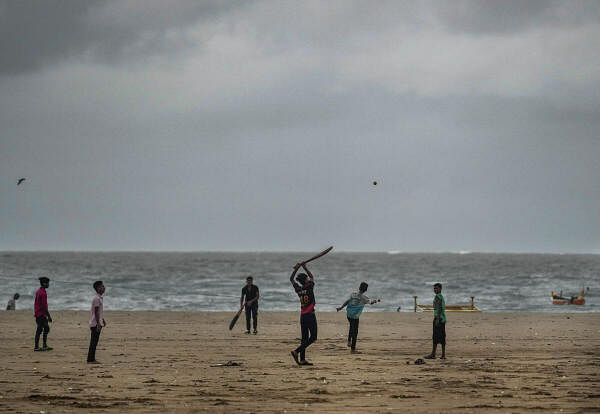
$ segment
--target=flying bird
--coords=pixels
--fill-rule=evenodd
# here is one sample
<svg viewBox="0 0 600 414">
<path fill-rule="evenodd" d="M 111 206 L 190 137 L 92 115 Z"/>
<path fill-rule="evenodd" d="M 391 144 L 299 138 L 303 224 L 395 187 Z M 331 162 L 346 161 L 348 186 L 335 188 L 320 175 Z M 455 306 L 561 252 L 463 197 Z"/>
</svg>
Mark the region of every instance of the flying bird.
<svg viewBox="0 0 600 414">
<path fill-rule="evenodd" d="M 27 178 L 19 178 L 17 182 L 17 186 L 23 183 L 26 179 Z"/>
</svg>

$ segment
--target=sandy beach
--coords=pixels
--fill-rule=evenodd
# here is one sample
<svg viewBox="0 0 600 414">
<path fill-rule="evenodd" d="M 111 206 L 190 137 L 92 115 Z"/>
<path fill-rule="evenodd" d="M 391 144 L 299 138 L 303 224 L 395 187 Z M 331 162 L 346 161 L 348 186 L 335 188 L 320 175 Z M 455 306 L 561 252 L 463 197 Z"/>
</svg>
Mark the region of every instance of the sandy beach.
<svg viewBox="0 0 600 414">
<path fill-rule="evenodd" d="M 245 335 L 243 314 L 233 331 L 226 329 L 234 313 L 166 312 L 106 312 L 107 327 L 102 333 L 97 353 L 101 365 L 88 365 L 85 361 L 89 342 L 88 311 L 55 311 L 48 342 L 54 351 L 33 353 L 34 320 L 31 311 L 0 312 L 0 411 L 21 413 L 94 412 L 303 412 L 451 412 L 555 412 L 572 413 L 600 411 L 600 314 L 448 313 L 447 360 L 429 360 L 422 366 L 413 363 L 431 349 L 431 313 L 386 313 L 366 312 L 361 317 L 358 344 L 359 354 L 351 354 L 346 346 L 347 322 L 344 312 L 318 312 L 319 340 L 307 350 L 307 359 L 315 364 L 311 367 L 297 367 L 289 353 L 299 342 L 299 314 L 294 312 L 260 312 L 258 335 Z M 212 366 L 229 361 L 237 362 L 240 366 Z"/>
</svg>

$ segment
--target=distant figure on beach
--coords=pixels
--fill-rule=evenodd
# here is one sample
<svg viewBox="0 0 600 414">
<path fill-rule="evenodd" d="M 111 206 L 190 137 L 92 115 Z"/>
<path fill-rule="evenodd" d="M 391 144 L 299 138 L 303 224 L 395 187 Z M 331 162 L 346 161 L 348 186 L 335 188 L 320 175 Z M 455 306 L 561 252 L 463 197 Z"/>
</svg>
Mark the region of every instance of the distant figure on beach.
<svg viewBox="0 0 600 414">
<path fill-rule="evenodd" d="M 305 359 L 305 351 L 307 347 L 317 340 L 317 322 L 315 314 L 314 277 L 304 263 L 297 263 L 290 277 L 290 281 L 300 299 L 301 309 L 300 321 L 301 329 L 301 345 L 291 352 L 292 357 L 297 364 L 303 366 L 314 365 Z M 301 266 L 307 273 L 300 273 L 296 276 L 297 271 Z"/>
<path fill-rule="evenodd" d="M 50 330 L 49 323 L 51 323 L 52 319 L 49 313 L 48 307 L 46 290 L 49 286 L 49 278 L 45 277 L 40 277 L 39 280 L 41 286 L 36 293 L 34 305 L 34 316 L 36 319 L 37 330 L 36 328 L 34 351 L 49 351 L 53 349 L 47 345 L 47 337 Z M 39 338 L 43 333 L 43 346 L 39 348 Z"/>
<path fill-rule="evenodd" d="M 372 305 L 378 302 L 378 300 L 371 300 L 364 294 L 368 288 L 368 284 L 362 281 L 357 292 L 353 292 L 350 296 L 341 306 L 336 308 L 338 312 L 347 306 L 347 317 L 349 324 L 348 342 L 347 344 L 351 349 L 351 353 L 356 353 L 356 345 L 358 333 L 359 321 L 359 317 L 366 303 Z"/>
<path fill-rule="evenodd" d="M 431 354 L 423 357 L 427 359 L 434 359 L 436 355 L 437 344 L 441 344 L 442 352 L 440 359 L 445 359 L 446 334 L 445 329 L 446 318 L 445 311 L 445 303 L 443 295 L 441 294 L 442 286 L 439 282 L 434 285 L 434 291 L 435 295 L 433 303 L 434 314 L 433 327 L 433 345 Z"/>
<path fill-rule="evenodd" d="M 244 299 L 245 301 L 246 329 L 246 334 L 250 334 L 250 321 L 252 317 L 253 323 L 253 332 L 256 336 L 257 332 L 257 319 L 259 294 L 259 290 L 258 286 L 254 285 L 252 276 L 248 276 L 246 280 L 246 286 L 243 286 L 240 301 L 240 307 L 244 306 Z"/>
<path fill-rule="evenodd" d="M 87 360 L 87 363 L 92 364 L 99 364 L 95 357 L 96 348 L 97 346 L 102 328 L 106 326 L 106 322 L 103 316 L 103 300 L 102 296 L 105 291 L 105 287 L 102 281 L 97 281 L 93 283 L 93 287 L 96 293 L 92 301 L 89 323 L 91 336 Z"/>
<path fill-rule="evenodd" d="M 9 300 L 7 304 L 6 310 L 8 311 L 12 310 L 12 311 L 16 310 L 16 302 L 20 297 L 19 293 L 15 293 L 12 299 Z"/>
</svg>

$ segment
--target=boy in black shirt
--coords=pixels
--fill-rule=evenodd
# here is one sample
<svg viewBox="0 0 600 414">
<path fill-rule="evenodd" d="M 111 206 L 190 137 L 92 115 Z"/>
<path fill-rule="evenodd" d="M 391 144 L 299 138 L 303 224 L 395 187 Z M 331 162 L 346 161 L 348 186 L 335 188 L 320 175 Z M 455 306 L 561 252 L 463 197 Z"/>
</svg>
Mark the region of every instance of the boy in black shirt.
<svg viewBox="0 0 600 414">
<path fill-rule="evenodd" d="M 247 284 L 242 289 L 241 297 L 240 302 L 240 307 L 242 307 L 244 303 L 244 297 L 245 299 L 245 304 L 246 326 L 247 329 L 246 334 L 250 334 L 250 320 L 252 316 L 253 322 L 253 332 L 256 336 L 257 332 L 257 316 L 258 308 L 259 292 L 259 288 L 255 285 L 253 285 L 253 277 L 249 276 L 246 280 Z"/>
<path fill-rule="evenodd" d="M 294 269 L 290 277 L 290 281 L 299 297 L 301 305 L 301 315 L 300 319 L 302 340 L 300 346 L 290 353 L 298 365 L 314 365 L 305 359 L 305 351 L 308 346 L 317 340 L 317 322 L 314 310 L 315 309 L 314 286 L 314 278 L 311 272 L 309 271 L 304 263 L 299 263 L 294 266 Z M 306 273 L 301 273 L 296 276 L 297 271 L 302 266 Z"/>
</svg>

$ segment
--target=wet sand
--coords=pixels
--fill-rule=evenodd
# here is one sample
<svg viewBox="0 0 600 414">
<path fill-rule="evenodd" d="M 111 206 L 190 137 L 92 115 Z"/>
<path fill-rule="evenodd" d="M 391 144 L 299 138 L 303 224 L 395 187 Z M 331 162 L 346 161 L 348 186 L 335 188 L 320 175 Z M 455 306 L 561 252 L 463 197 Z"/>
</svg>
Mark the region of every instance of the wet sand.
<svg viewBox="0 0 600 414">
<path fill-rule="evenodd" d="M 50 352 L 33 352 L 34 319 L 30 311 L 0 312 L 0 411 L 29 413 L 88 412 L 317 412 L 421 412 L 425 413 L 536 412 L 589 413 L 600 412 L 600 314 L 554 314 L 448 313 L 447 360 L 427 360 L 423 366 L 413 362 L 431 350 L 431 313 L 386 313 L 366 312 L 361 317 L 358 342 L 359 354 L 350 354 L 346 341 L 348 324 L 344 313 L 318 312 L 319 340 L 308 349 L 306 358 L 315 364 L 311 367 L 297 367 L 289 353 L 299 342 L 298 312 L 260 312 L 258 335 L 245 335 L 243 314 L 233 331 L 226 329 L 234 313 L 168 312 L 105 312 L 108 326 L 102 333 L 97 353 L 100 366 L 85 363 L 89 343 L 88 312 L 56 311 L 49 338 Z M 229 361 L 238 362 L 241 366 L 219 367 L 211 366 Z"/>
</svg>

